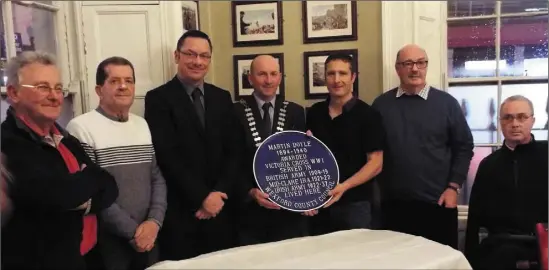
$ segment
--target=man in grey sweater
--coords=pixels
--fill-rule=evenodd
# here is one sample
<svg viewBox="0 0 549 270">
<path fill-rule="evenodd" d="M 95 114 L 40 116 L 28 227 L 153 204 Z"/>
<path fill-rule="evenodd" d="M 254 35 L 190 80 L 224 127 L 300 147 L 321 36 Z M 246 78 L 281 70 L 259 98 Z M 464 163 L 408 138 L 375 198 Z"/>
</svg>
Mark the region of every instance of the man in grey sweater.
<svg viewBox="0 0 549 270">
<path fill-rule="evenodd" d="M 380 95 L 372 105 L 381 113 L 387 136 L 383 170 L 380 176 L 383 200 L 382 207 L 385 228 L 424 237 L 457 248 L 457 199 L 461 185 L 466 178 L 473 152 L 473 138 L 469 127 L 456 99 L 449 94 L 428 85 L 425 80 L 428 63 L 427 55 L 423 49 L 415 45 L 407 45 L 398 52 L 395 67 L 400 80 L 400 86 Z"/>
<path fill-rule="evenodd" d="M 156 237 L 162 225 L 167 205 L 165 180 L 157 166 L 150 132 L 147 122 L 141 117 L 130 113 L 129 110 L 134 100 L 135 86 L 135 78 L 132 64 L 126 59 L 119 57 L 111 57 L 100 63 L 97 69 L 96 82 L 96 91 L 100 99 L 100 103 L 97 109 L 79 116 L 71 120 L 66 128 L 73 136 L 77 137 L 92 160 L 113 175 L 118 185 L 119 195 L 115 203 L 110 207 L 102 211 L 99 216 L 99 224 L 100 230 L 98 244 L 106 270 L 144 269 L 157 261 Z"/>
</svg>

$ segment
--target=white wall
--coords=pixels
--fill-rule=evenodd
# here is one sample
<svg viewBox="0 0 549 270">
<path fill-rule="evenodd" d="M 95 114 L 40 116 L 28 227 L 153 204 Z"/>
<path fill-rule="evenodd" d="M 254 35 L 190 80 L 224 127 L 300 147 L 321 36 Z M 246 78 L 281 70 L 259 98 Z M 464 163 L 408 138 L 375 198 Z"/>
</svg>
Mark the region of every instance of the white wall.
<svg viewBox="0 0 549 270">
<path fill-rule="evenodd" d="M 443 1 L 382 1 L 382 32 L 383 54 L 383 83 L 384 91 L 387 91 L 399 85 L 399 80 L 394 67 L 398 50 L 407 44 L 416 44 L 422 47 L 426 50 L 428 56 L 429 62 L 427 77 L 427 83 L 440 89 L 446 89 L 445 84 L 446 56 L 444 56 L 446 44 L 446 20 L 443 15 L 445 6 Z"/>
</svg>

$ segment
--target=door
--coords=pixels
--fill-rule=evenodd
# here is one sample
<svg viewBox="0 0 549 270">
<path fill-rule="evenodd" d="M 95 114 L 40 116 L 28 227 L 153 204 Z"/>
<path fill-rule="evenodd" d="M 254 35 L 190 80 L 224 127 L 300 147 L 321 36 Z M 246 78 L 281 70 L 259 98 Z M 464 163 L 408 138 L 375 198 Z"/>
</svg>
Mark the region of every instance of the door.
<svg viewBox="0 0 549 270">
<path fill-rule="evenodd" d="M 85 45 L 85 56 L 87 72 L 87 103 L 86 112 L 95 109 L 99 102 L 95 89 L 96 66 L 103 60 L 112 56 L 120 56 L 129 60 L 134 66 L 136 81 L 136 97 L 131 110 L 134 114 L 143 115 L 144 107 L 144 99 L 146 92 L 160 85 L 165 83 L 161 28 L 160 5 L 110 5 L 106 6 L 82 6 L 83 22 L 83 33 Z"/>
</svg>

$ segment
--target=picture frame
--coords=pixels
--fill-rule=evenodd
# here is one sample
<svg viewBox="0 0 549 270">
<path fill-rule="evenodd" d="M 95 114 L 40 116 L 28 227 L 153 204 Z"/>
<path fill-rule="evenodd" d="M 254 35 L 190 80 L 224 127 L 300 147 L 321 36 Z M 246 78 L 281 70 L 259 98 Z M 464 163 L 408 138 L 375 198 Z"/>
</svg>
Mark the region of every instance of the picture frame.
<svg viewBox="0 0 549 270">
<path fill-rule="evenodd" d="M 278 45 L 283 45 L 283 38 L 282 1 L 231 1 L 233 41 L 233 47 L 269 46 Z"/>
<path fill-rule="evenodd" d="M 355 72 L 357 75 L 353 84 L 353 96 L 358 97 L 359 76 L 358 57 L 358 49 L 345 49 L 343 50 L 318 51 L 304 52 L 303 56 L 304 66 L 304 79 L 305 99 L 326 99 L 329 95 L 325 80 L 325 69 L 324 65 L 325 61 L 329 55 L 337 53 L 342 53 L 351 55 L 353 58 L 353 64 L 355 68 Z"/>
<path fill-rule="evenodd" d="M 304 44 L 329 42 L 354 41 L 358 39 L 357 30 L 357 5 L 356 1 L 302 1 L 302 16 L 303 40 Z"/>
<path fill-rule="evenodd" d="M 249 81 L 247 76 L 250 70 L 250 66 L 253 59 L 260 54 L 249 54 L 247 55 L 233 55 L 233 67 L 234 89 L 234 97 L 235 101 L 239 101 L 242 97 L 252 95 L 254 90 Z M 277 91 L 277 96 L 284 97 L 285 93 L 285 86 L 284 63 L 284 53 L 270 53 L 271 56 L 278 60 L 280 68 L 281 77 L 281 81 L 279 87 Z"/>
<path fill-rule="evenodd" d="M 181 1 L 182 17 L 183 30 L 185 31 L 192 30 L 200 30 L 200 26 L 199 5 L 199 1 Z"/>
</svg>

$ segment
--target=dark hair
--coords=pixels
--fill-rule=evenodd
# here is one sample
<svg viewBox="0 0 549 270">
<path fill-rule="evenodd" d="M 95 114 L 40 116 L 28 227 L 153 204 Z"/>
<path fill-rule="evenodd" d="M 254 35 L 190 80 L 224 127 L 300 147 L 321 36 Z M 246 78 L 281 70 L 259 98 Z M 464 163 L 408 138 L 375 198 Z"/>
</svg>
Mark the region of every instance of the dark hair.
<svg viewBox="0 0 549 270">
<path fill-rule="evenodd" d="M 183 44 L 186 38 L 191 37 L 197 38 L 201 38 L 207 40 L 211 51 L 213 52 L 213 47 L 210 39 L 208 35 L 205 33 L 199 30 L 188 30 L 180 37 L 177 43 L 176 51 L 177 50 L 179 50 Z"/>
<path fill-rule="evenodd" d="M 351 55 L 342 53 L 336 53 L 328 56 L 328 57 L 325 61 L 325 70 L 327 69 L 328 63 L 332 62 L 333 61 L 339 60 L 349 64 L 350 65 L 350 69 L 352 73 L 355 73 L 355 70 L 353 58 Z"/>
<path fill-rule="evenodd" d="M 132 63 L 128 60 L 122 57 L 116 56 L 105 59 L 98 66 L 96 72 L 96 85 L 103 85 L 108 77 L 108 74 L 106 68 L 109 65 L 130 66 L 132 70 L 133 81 L 134 80 L 135 82 L 135 71 Z"/>
</svg>

